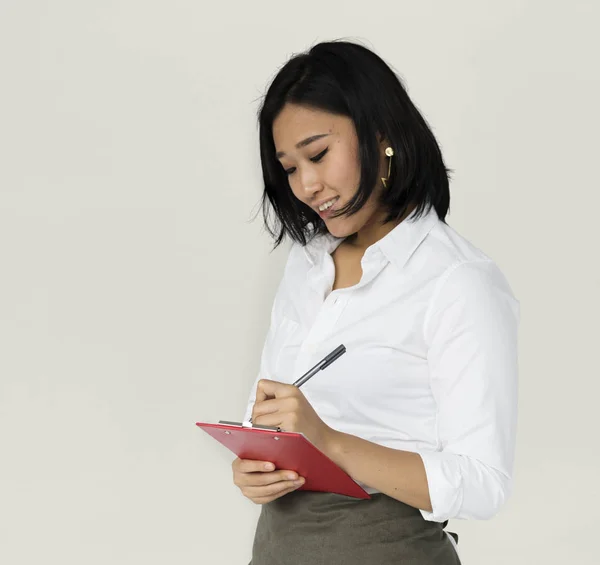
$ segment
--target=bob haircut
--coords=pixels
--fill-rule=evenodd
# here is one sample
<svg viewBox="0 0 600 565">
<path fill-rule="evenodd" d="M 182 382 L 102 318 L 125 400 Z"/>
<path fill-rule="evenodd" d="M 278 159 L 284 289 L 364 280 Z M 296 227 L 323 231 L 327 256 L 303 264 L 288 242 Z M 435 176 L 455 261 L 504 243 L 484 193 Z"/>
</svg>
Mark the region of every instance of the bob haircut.
<svg viewBox="0 0 600 565">
<path fill-rule="evenodd" d="M 264 185 L 262 208 L 265 227 L 274 239 L 276 248 L 287 235 L 303 246 L 314 237 L 328 231 L 325 223 L 314 210 L 296 198 L 292 192 L 283 165 L 277 160 L 272 131 L 273 123 L 287 102 L 347 117 L 353 121 L 357 136 L 361 176 L 356 193 L 348 204 L 336 212 L 336 216 L 355 214 L 369 198 L 379 180 L 380 152 L 377 134 L 381 134 L 394 150 L 388 187 L 383 191 L 381 203 L 388 212 L 385 223 L 401 218 L 413 202 L 417 205 L 415 218 L 433 206 L 443 222 L 449 207 L 449 171 L 445 166 L 439 145 L 425 120 L 410 99 L 399 78 L 381 58 L 369 49 L 356 43 L 338 40 L 316 44 L 306 52 L 293 56 L 279 71 L 269 86 L 258 113 L 260 154 Z M 269 202 L 276 216 L 272 227 L 269 220 Z"/>
</svg>

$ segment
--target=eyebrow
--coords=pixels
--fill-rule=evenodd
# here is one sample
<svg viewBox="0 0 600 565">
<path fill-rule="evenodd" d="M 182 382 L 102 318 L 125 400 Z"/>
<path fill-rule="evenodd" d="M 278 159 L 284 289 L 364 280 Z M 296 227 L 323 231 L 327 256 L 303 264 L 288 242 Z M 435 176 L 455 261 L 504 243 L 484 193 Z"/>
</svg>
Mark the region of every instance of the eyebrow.
<svg viewBox="0 0 600 565">
<path fill-rule="evenodd" d="M 295 147 L 299 149 L 308 145 L 317 140 L 329 135 L 331 134 L 318 134 L 309 137 L 297 143 Z M 278 159 L 285 155 L 284 151 L 280 151 L 276 153 L 276 158 Z"/>
</svg>

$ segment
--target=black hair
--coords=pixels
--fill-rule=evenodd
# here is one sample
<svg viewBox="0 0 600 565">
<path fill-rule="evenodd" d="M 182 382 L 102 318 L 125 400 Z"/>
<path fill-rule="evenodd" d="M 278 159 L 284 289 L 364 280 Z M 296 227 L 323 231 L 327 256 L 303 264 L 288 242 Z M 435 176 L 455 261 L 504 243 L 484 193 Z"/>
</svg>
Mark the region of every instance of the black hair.
<svg viewBox="0 0 600 565">
<path fill-rule="evenodd" d="M 317 235 L 328 231 L 324 222 L 313 209 L 296 198 L 292 192 L 283 167 L 276 157 L 272 130 L 274 121 L 287 102 L 351 118 L 356 130 L 361 173 L 360 184 L 352 200 L 335 215 L 351 215 L 360 209 L 370 196 L 379 179 L 380 153 L 378 134 L 388 141 L 394 151 L 390 178 L 380 200 L 388 214 L 384 222 L 400 219 L 412 204 L 416 204 L 415 218 L 433 206 L 443 222 L 449 207 L 449 170 L 445 167 L 440 148 L 428 124 L 410 99 L 398 76 L 377 54 L 360 44 L 337 40 L 316 44 L 306 52 L 293 56 L 278 72 L 268 88 L 258 112 L 260 151 L 264 188 L 262 199 L 263 216 L 266 229 L 275 240 L 275 249 L 287 235 L 303 246 Z M 272 227 L 269 218 L 269 202 L 276 216 Z"/>
</svg>

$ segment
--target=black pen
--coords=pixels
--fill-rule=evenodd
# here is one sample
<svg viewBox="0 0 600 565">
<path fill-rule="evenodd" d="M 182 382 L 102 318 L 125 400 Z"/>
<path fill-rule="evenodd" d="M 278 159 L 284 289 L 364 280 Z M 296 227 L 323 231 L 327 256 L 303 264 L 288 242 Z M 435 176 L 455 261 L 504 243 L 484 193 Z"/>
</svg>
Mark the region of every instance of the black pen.
<svg viewBox="0 0 600 565">
<path fill-rule="evenodd" d="M 293 383 L 293 385 L 299 387 L 306 382 L 319 371 L 324 369 L 336 360 L 347 351 L 345 347 L 342 343 L 333 351 L 302 376 Z"/>
<path fill-rule="evenodd" d="M 294 382 L 293 385 L 299 388 L 303 384 L 311 378 L 318 372 L 324 369 L 331 364 L 340 357 L 346 352 L 345 345 L 341 344 L 324 358 L 320 361 L 312 368 Z M 248 423 L 252 423 L 252 418 L 250 418 Z"/>
</svg>

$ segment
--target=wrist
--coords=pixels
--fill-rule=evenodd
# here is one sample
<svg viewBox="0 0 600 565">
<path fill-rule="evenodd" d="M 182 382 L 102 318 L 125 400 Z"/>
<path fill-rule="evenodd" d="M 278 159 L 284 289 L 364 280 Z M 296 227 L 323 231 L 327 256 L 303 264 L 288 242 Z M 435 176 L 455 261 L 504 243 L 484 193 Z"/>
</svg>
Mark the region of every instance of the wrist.
<svg viewBox="0 0 600 565">
<path fill-rule="evenodd" d="M 322 449 L 323 453 L 329 457 L 333 461 L 337 463 L 341 449 L 341 440 L 343 433 L 339 431 L 329 427 L 327 427 L 326 432 L 324 438 Z"/>
</svg>

